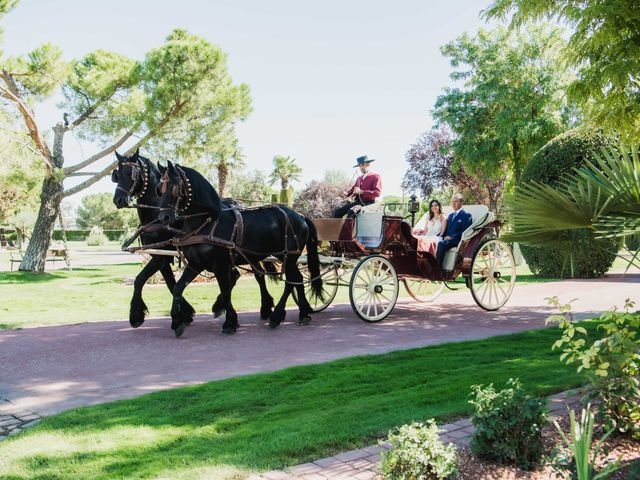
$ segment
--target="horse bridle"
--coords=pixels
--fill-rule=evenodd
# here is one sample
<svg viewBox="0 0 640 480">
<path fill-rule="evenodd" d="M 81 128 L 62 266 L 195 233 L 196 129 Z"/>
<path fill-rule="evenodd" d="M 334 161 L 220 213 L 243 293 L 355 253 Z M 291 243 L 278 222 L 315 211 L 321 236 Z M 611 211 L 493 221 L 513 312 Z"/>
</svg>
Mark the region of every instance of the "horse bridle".
<svg viewBox="0 0 640 480">
<path fill-rule="evenodd" d="M 171 195 L 177 200 L 174 208 L 175 212 L 186 211 L 192 202 L 193 196 L 191 184 L 186 174 L 183 169 L 176 165 L 174 167 L 179 177 L 179 181 L 177 185 L 173 185 L 172 188 Z M 169 184 L 169 174 L 167 169 L 164 173 L 160 181 L 160 192 L 163 196 L 167 192 Z M 184 208 L 180 203 L 184 202 Z"/>
<path fill-rule="evenodd" d="M 128 191 L 123 188 L 118 184 L 115 190 L 120 190 L 126 193 L 127 198 L 131 198 L 142 197 L 146 192 L 150 176 L 148 165 L 142 164 L 138 161 L 134 162 L 126 161 L 119 164 L 125 166 L 130 166 L 132 170 L 131 175 L 132 184 Z M 118 182 L 118 170 L 117 168 L 113 170 L 111 177 L 113 182 Z M 135 192 L 140 184 L 139 192 Z"/>
</svg>

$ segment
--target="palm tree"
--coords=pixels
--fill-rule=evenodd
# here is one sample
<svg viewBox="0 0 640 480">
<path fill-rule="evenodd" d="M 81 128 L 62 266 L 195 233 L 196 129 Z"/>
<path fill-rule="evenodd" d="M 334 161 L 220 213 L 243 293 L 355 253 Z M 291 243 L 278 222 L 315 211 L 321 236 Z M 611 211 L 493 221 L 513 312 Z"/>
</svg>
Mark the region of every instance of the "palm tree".
<svg viewBox="0 0 640 480">
<path fill-rule="evenodd" d="M 296 164 L 296 159 L 289 156 L 285 157 L 285 156 L 276 155 L 273 159 L 274 168 L 270 175 L 270 184 L 272 185 L 280 181 L 282 190 L 287 190 L 289 187 L 289 182 L 298 181 L 301 179 L 302 168 Z"/>
<path fill-rule="evenodd" d="M 594 162 L 588 162 L 573 174 L 565 177 L 558 186 L 546 185 L 535 182 L 519 186 L 512 201 L 508 205 L 508 210 L 514 229 L 507 237 L 511 240 L 533 245 L 553 244 L 565 244 L 568 257 L 573 256 L 572 248 L 580 248 L 573 242 L 579 231 L 585 231 L 597 238 L 620 238 L 640 233 L 640 160 L 637 147 L 628 148 L 621 146 L 617 148 L 603 149 Z M 640 249 L 632 255 L 629 265 L 640 266 L 636 263 L 640 257 Z"/>
<path fill-rule="evenodd" d="M 218 192 L 221 197 L 224 197 L 230 170 L 238 168 L 241 169 L 245 166 L 243 153 L 238 145 L 237 139 L 233 139 L 232 141 L 223 143 L 217 151 L 208 162 L 209 167 L 216 170 L 218 181 Z"/>
</svg>

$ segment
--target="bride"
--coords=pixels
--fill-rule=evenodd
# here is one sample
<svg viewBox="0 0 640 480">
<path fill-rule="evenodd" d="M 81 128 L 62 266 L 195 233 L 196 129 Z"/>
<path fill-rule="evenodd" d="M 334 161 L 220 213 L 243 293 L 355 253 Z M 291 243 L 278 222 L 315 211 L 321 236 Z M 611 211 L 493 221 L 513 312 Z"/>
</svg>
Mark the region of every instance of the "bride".
<svg viewBox="0 0 640 480">
<path fill-rule="evenodd" d="M 423 251 L 428 251 L 433 254 L 435 254 L 438 242 L 441 241 L 446 231 L 447 223 L 446 217 L 443 213 L 441 204 L 438 200 L 434 199 L 430 202 L 429 208 L 429 212 L 421 219 L 413 230 L 413 234 L 418 240 L 418 250 Z"/>
</svg>

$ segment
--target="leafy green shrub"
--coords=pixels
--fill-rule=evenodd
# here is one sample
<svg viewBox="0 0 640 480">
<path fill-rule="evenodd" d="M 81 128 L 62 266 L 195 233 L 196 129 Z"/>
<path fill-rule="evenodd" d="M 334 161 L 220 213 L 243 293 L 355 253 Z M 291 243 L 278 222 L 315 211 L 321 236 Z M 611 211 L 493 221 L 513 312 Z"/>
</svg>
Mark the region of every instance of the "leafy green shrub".
<svg viewBox="0 0 640 480">
<path fill-rule="evenodd" d="M 389 433 L 388 440 L 391 444 L 391 448 L 381 454 L 381 469 L 385 479 L 394 480 L 411 480 L 415 479 L 434 480 L 443 480 L 454 477 L 456 472 L 456 445 L 450 444 L 445 446 L 438 436 L 440 430 L 433 419 L 423 423 L 415 422 L 409 425 L 405 425 Z"/>
<path fill-rule="evenodd" d="M 570 258 L 566 258 L 565 246 L 555 245 L 536 246 L 520 245 L 522 253 L 532 273 L 544 278 L 600 278 L 611 268 L 620 245 L 618 240 L 612 239 L 595 239 L 593 234 L 586 230 L 578 230 L 574 232 L 573 266 Z"/>
<path fill-rule="evenodd" d="M 515 464 L 524 469 L 530 469 L 539 461 L 543 453 L 542 430 L 547 417 L 546 400 L 533 398 L 525 393 L 518 379 L 509 379 L 506 389 L 497 392 L 491 383 L 487 388 L 480 385 L 473 385 L 470 403 L 475 407 L 471 422 L 476 427 L 471 439 L 471 449 L 478 456 L 502 464 Z"/>
<path fill-rule="evenodd" d="M 559 309 L 560 314 L 550 316 L 546 323 L 558 323 L 562 331 L 562 337 L 554 343 L 552 349 L 562 349 L 560 360 L 568 364 L 578 364 L 577 370 L 585 375 L 593 387 L 593 395 L 601 401 L 600 412 L 606 421 L 607 427 L 623 433 L 628 432 L 636 439 L 640 439 L 640 313 L 630 311 L 636 304 L 627 298 L 623 312 L 609 311 L 600 316 L 598 320 L 598 329 L 604 333 L 604 337 L 593 340 L 589 338 L 586 329 L 574 324 L 570 304 L 561 304 L 557 297 L 550 297 L 548 302 Z"/>
<path fill-rule="evenodd" d="M 88 246 L 100 246 L 104 245 L 108 242 L 108 238 L 104 233 L 102 227 L 94 226 L 89 234 L 86 241 Z"/>
<path fill-rule="evenodd" d="M 572 266 L 566 259 L 566 253 L 561 246 L 533 246 L 522 245 L 522 253 L 531 271 L 539 276 L 555 278 L 567 277 L 580 278 L 593 278 L 602 276 L 613 264 L 619 247 L 618 241 L 611 239 L 595 239 L 593 234 L 586 230 L 578 230 L 571 242 L 573 258 Z M 617 143 L 616 139 L 605 135 L 601 132 L 582 129 L 575 129 L 553 138 L 533 156 L 526 166 L 521 177 L 521 183 L 536 182 L 553 185 L 559 183 L 563 176 L 573 173 L 575 168 L 583 166 L 586 161 L 595 161 L 595 155 L 600 153 L 602 148 L 615 147 Z"/>
<path fill-rule="evenodd" d="M 636 235 L 632 235 L 625 237 L 625 245 L 630 251 L 635 252 L 639 250 L 640 248 L 640 234 L 634 234 Z"/>
</svg>

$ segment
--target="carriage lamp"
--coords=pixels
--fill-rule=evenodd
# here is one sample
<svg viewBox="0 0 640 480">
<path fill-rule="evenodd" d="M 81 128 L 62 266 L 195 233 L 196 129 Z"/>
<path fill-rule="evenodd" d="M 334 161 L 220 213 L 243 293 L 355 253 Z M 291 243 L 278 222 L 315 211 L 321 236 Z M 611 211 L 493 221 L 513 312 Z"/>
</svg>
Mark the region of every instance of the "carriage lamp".
<svg viewBox="0 0 640 480">
<path fill-rule="evenodd" d="M 411 220 L 412 228 L 415 224 L 415 214 L 420 211 L 420 202 L 417 198 L 415 194 L 411 194 L 408 204 L 408 210 L 411 215 Z"/>
</svg>

